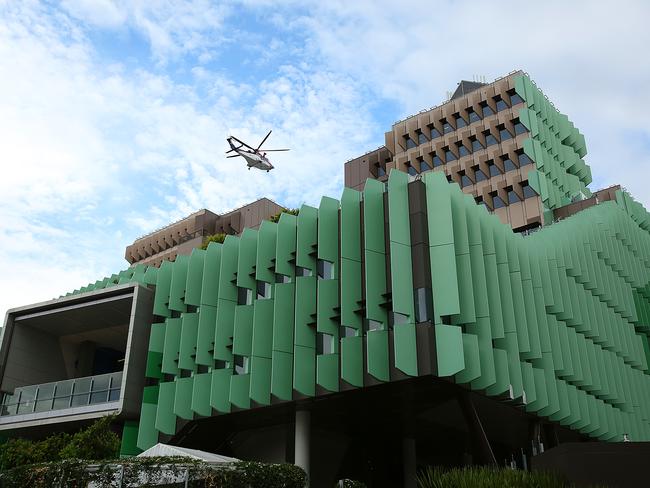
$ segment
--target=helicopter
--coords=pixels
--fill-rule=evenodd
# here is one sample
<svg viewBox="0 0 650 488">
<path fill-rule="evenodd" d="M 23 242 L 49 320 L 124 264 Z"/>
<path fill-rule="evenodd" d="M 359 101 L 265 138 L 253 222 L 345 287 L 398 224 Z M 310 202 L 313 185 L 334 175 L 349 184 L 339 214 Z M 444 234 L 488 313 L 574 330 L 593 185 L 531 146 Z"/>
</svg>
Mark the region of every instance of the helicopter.
<svg viewBox="0 0 650 488">
<path fill-rule="evenodd" d="M 267 149 L 263 151 L 259 151 L 261 147 L 271 134 L 272 130 L 270 130 L 259 145 L 255 148 L 247 144 L 234 136 L 229 136 L 227 139 L 231 149 L 226 152 L 226 154 L 233 152 L 237 153 L 226 157 L 229 158 L 242 157 L 247 161 L 248 170 L 254 168 L 267 171 L 268 172 L 274 168 L 266 156 L 266 152 L 289 151 L 289 149 Z"/>
</svg>

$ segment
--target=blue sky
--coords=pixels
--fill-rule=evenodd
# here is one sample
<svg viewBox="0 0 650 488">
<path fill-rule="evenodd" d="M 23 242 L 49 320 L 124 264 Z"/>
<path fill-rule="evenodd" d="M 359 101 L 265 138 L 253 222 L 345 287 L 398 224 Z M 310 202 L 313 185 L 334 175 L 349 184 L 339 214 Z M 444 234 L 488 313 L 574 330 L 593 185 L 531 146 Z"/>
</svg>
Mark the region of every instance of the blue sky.
<svg viewBox="0 0 650 488">
<path fill-rule="evenodd" d="M 650 67 L 645 50 L 649 44 L 650 3 L 642 1 L 549 1 L 526 8 L 527 2 L 466 0 L 422 2 L 407 8 L 398 1 L 354 1 L 232 0 L 223 2 L 89 0 L 50 2 L 0 0 L 0 270 L 0 310 L 53 297 L 126 267 L 123 248 L 138 236 L 204 207 L 220 213 L 265 195 L 292 208 L 304 203 L 317 205 L 321 195 L 341 196 L 343 161 L 383 144 L 384 133 L 395 120 L 441 102 L 459 80 L 482 74 L 490 80 L 516 69 L 525 69 L 562 112 L 566 113 L 586 136 L 595 188 L 620 182 L 647 206 L 650 202 L 650 129 L 646 120 L 650 109 Z M 235 159 L 225 159 L 226 136 L 231 133 L 247 141 L 260 140 L 270 128 L 275 130 L 267 145 L 293 149 L 275 156 L 276 170 L 270 173 L 249 172 Z"/>
</svg>

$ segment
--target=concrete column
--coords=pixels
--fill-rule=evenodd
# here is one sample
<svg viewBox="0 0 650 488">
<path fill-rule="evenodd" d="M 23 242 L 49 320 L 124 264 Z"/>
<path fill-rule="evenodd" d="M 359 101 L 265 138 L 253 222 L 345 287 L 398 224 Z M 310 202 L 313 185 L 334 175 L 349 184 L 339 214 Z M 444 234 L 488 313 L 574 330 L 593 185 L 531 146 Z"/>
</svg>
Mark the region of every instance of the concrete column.
<svg viewBox="0 0 650 488">
<path fill-rule="evenodd" d="M 310 464 L 310 440 L 311 436 L 310 427 L 310 412 L 307 410 L 297 410 L 295 416 L 295 446 L 294 463 L 305 471 L 307 475 L 307 486 L 309 486 Z"/>
<path fill-rule="evenodd" d="M 403 484 L 404 488 L 417 488 L 416 477 L 417 466 L 416 459 L 416 448 L 415 439 L 411 438 L 403 438 L 402 443 L 403 469 Z"/>
</svg>

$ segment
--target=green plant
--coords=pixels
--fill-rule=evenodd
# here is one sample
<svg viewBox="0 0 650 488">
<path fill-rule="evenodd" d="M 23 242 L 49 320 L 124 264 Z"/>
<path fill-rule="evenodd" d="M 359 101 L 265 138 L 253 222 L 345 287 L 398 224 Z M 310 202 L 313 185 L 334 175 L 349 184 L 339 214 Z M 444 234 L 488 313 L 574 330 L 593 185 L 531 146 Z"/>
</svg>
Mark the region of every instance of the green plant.
<svg viewBox="0 0 650 488">
<path fill-rule="evenodd" d="M 299 213 L 299 209 L 292 209 L 284 208 L 281 211 L 273 215 L 269 218 L 270 221 L 276 223 L 278 222 L 283 212 L 288 214 L 297 216 Z"/>
<path fill-rule="evenodd" d="M 60 455 L 61 459 L 90 459 L 97 460 L 113 458 L 118 455 L 120 446 L 120 437 L 110 430 L 110 425 L 114 420 L 114 416 L 105 416 L 96 421 L 87 428 L 75 433 L 70 440 L 60 451 Z"/>
<path fill-rule="evenodd" d="M 418 473 L 417 480 L 419 488 L 500 488 L 504 487 L 531 488 L 568 488 L 572 486 L 556 474 L 547 472 L 534 472 L 498 468 L 484 468 L 480 467 L 458 468 L 446 470 L 429 466 Z"/>
<path fill-rule="evenodd" d="M 226 233 L 218 233 L 216 234 L 210 235 L 205 237 L 201 246 L 200 247 L 201 249 L 206 250 L 210 243 L 213 242 L 219 243 L 223 243 L 226 237 Z"/>
</svg>

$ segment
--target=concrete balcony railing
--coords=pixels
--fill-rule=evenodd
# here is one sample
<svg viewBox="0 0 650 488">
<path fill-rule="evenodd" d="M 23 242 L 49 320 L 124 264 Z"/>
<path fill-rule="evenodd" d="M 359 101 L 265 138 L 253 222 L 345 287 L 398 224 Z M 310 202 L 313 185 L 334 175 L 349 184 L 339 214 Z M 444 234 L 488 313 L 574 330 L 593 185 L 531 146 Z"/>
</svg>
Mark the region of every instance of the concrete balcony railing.
<svg viewBox="0 0 650 488">
<path fill-rule="evenodd" d="M 122 382 L 122 371 L 112 373 L 66 380 L 55 382 L 19 387 L 12 394 L 4 393 L 0 407 L 0 416 L 4 417 L 18 415 L 41 413 L 53 411 L 119 401 Z"/>
</svg>

